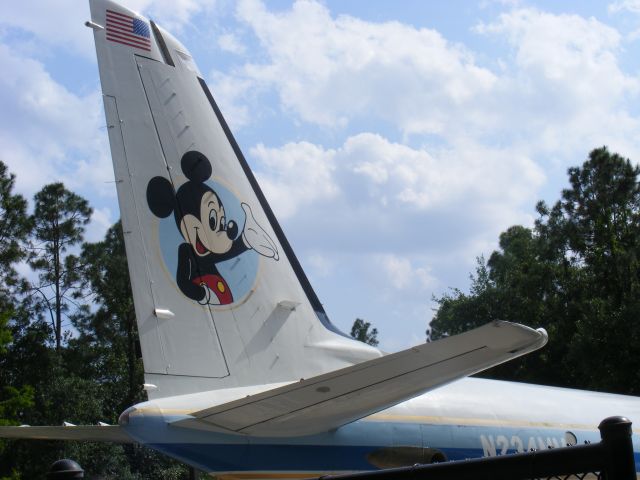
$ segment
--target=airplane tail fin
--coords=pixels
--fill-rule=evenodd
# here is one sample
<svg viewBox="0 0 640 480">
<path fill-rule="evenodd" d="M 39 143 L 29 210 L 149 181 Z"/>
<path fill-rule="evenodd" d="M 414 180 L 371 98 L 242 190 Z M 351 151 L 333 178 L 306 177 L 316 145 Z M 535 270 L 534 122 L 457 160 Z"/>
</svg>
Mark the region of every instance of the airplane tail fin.
<svg viewBox="0 0 640 480">
<path fill-rule="evenodd" d="M 232 387 L 297 380 L 381 356 L 378 350 L 340 335 L 329 320 L 188 50 L 158 25 L 110 0 L 90 0 L 92 21 L 87 23 L 94 33 L 108 129 L 145 370 L 145 380 L 150 398 Z"/>
</svg>

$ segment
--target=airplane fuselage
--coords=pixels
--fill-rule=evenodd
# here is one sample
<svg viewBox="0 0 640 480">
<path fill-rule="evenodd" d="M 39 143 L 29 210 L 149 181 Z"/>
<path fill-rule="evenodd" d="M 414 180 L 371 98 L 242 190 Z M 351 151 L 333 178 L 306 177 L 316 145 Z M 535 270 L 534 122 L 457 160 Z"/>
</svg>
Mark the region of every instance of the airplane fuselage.
<svg viewBox="0 0 640 480">
<path fill-rule="evenodd" d="M 189 411 L 196 411 L 216 398 L 216 391 L 161 399 L 140 404 L 129 412 L 125 428 L 130 435 L 141 443 L 207 471 L 236 478 L 272 478 L 278 474 L 310 476 L 331 472 L 365 471 L 444 459 L 453 460 L 498 455 L 601 441 L 597 426 L 606 416 L 623 415 L 633 420 L 640 417 L 640 401 L 634 397 L 473 378 L 461 380 L 340 428 L 319 435 L 280 438 L 239 435 L 220 431 L 187 429 L 171 425 L 173 421 L 188 418 Z M 640 437 L 634 435 L 636 465 L 640 468 Z M 279 386 L 267 385 L 245 390 L 248 394 Z"/>
</svg>

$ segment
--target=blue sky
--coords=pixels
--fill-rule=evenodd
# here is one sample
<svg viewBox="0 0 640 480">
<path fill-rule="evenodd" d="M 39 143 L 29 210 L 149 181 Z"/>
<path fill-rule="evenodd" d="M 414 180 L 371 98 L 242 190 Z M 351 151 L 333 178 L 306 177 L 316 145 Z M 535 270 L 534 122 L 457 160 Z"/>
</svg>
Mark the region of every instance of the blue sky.
<svg viewBox="0 0 640 480">
<path fill-rule="evenodd" d="M 555 201 L 566 184 L 566 168 L 582 163 L 591 149 L 603 145 L 637 162 L 640 158 L 640 0 L 553 2 L 498 1 L 406 2 L 372 1 L 126 0 L 122 3 L 150 17 L 181 40 L 192 52 L 333 322 L 346 331 L 357 316 L 377 326 L 383 348 L 396 350 L 422 341 L 434 307 L 431 298 L 455 286 L 465 290 L 477 255 L 489 255 L 496 246 L 499 233 L 512 224 L 532 225 L 536 200 Z M 88 4 L 74 0 L 46 2 L 28 0 L 4 4 L 0 17 L 0 157 L 17 176 L 17 190 L 29 198 L 47 182 L 60 181 L 89 200 L 96 210 L 86 238 L 95 242 L 119 216 L 101 101 L 92 34 L 82 23 L 89 18 Z"/>
</svg>

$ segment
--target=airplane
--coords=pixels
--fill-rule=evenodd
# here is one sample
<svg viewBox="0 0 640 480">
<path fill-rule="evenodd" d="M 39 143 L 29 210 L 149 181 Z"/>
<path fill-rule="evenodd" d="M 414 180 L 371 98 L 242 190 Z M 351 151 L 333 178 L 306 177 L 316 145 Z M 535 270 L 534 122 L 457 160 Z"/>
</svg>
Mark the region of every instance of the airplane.
<svg viewBox="0 0 640 480">
<path fill-rule="evenodd" d="M 91 20 L 85 24 L 93 30 L 143 360 L 147 400 L 123 411 L 117 425 L 83 425 L 0 427 L 0 437 L 141 443 L 221 479 L 307 478 L 329 473 L 360 472 L 408 465 L 505 454 L 599 440 L 598 422 L 613 414 L 640 419 L 640 400 L 633 397 L 468 377 L 542 347 L 548 342 L 546 332 L 499 320 L 464 333 L 389 354 L 342 334 L 330 321 L 292 249 L 195 62 L 187 48 L 158 24 L 111 0 L 90 0 Z M 636 470 L 640 468 L 640 439 L 634 434 Z"/>
</svg>

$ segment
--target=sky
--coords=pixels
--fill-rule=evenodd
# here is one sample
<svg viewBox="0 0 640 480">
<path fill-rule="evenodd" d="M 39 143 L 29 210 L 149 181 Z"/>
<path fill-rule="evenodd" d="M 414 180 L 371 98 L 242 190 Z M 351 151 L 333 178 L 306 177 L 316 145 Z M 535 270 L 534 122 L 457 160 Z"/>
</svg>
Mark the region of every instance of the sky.
<svg viewBox="0 0 640 480">
<path fill-rule="evenodd" d="M 478 255 L 490 256 L 501 232 L 513 224 L 533 225 L 536 201 L 556 202 L 567 183 L 566 169 L 582 163 L 593 148 L 604 146 L 638 163 L 640 150 L 640 0 L 582 1 L 404 1 L 122 0 L 123 4 L 149 17 L 176 36 L 191 51 L 333 323 L 346 332 L 357 317 L 370 322 L 379 330 L 380 346 L 391 352 L 422 342 L 435 307 L 433 300 L 456 287 L 466 292 Z M 92 34 L 83 24 L 89 17 L 88 1 L 6 1 L 0 14 L 0 158 L 16 176 L 16 190 L 30 199 L 45 184 L 58 181 L 89 200 L 95 210 L 85 240 L 98 242 L 119 216 Z"/>
</svg>

